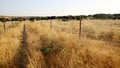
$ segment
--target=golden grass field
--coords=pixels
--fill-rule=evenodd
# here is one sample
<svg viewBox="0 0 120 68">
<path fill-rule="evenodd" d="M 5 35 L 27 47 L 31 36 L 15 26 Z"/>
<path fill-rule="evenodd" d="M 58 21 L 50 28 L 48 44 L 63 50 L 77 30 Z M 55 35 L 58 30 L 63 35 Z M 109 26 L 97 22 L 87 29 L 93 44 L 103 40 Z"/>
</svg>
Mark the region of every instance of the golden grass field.
<svg viewBox="0 0 120 68">
<path fill-rule="evenodd" d="M 0 68 L 120 68 L 120 20 L 83 20 L 82 23 L 82 33 L 80 39 L 79 36 L 79 21 L 75 20 L 65 21 L 56 20 L 52 20 L 52 28 L 50 28 L 50 20 L 44 20 L 40 21 L 35 21 L 34 23 L 30 21 L 20 22 L 7 22 L 6 25 L 8 28 L 4 31 L 2 26 L 4 25 L 0 22 Z"/>
</svg>

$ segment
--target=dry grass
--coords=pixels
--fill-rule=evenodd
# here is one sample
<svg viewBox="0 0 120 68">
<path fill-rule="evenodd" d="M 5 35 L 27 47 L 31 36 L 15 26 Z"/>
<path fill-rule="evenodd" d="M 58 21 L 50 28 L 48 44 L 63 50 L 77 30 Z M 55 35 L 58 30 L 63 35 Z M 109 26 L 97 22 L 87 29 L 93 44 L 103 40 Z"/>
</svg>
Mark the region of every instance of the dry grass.
<svg viewBox="0 0 120 68">
<path fill-rule="evenodd" d="M 5 26 L 6 30 L 10 28 L 12 28 L 16 27 L 19 23 L 20 22 L 5 22 Z M 0 33 L 4 32 L 4 27 L 2 26 L 4 26 L 3 22 L 0 22 Z"/>
<path fill-rule="evenodd" d="M 15 62 L 17 57 L 16 53 L 18 52 L 19 47 L 21 43 L 20 44 L 21 39 L 20 41 L 21 37 L 20 39 L 21 33 L 21 25 L 17 26 L 19 27 L 8 29 L 8 31 L 2 33 L 0 37 L 0 68 L 16 68 L 16 62 Z"/>
<path fill-rule="evenodd" d="M 40 27 L 39 25 L 33 24 L 29 24 L 28 31 L 28 39 L 27 39 L 30 52 L 30 55 L 32 56 L 28 56 L 33 58 L 29 59 L 29 60 L 31 64 L 28 64 L 29 68 L 35 68 L 37 67 L 42 68 L 46 66 L 46 68 L 92 68 L 90 67 L 97 68 L 119 68 L 120 66 L 120 52 L 119 47 L 115 47 L 115 46 L 109 43 L 103 42 L 105 41 L 94 40 L 86 38 L 81 38 L 81 40 L 77 39 L 76 37 L 71 34 L 57 32 L 48 28 Z M 41 63 L 42 61 L 42 65 Z"/>
<path fill-rule="evenodd" d="M 108 39 L 106 40 L 111 39 L 116 40 L 120 40 L 120 22 L 119 24 L 120 20 L 83 20 L 82 23 L 82 36 L 85 36 L 96 39 L 103 39 L 105 40 Z M 52 23 L 53 21 L 52 26 L 53 24 L 53 29 L 57 30 L 59 32 L 64 32 L 62 31 L 69 33 L 78 35 L 79 31 L 79 21 L 71 20 L 73 21 L 67 21 L 53 20 Z M 42 20 L 44 21 L 38 21 L 38 23 L 39 23 L 44 27 L 50 27 L 50 23 L 49 19 L 48 21 Z"/>
<path fill-rule="evenodd" d="M 49 23 L 49 22 L 45 20 L 41 21 L 36 21 L 36 23 L 31 23 L 33 22 L 26 21 L 26 50 L 22 51 L 22 48 L 24 48 L 24 47 L 20 48 L 20 45 L 22 45 L 22 43 L 20 39 L 22 38 L 22 29 L 23 24 L 18 25 L 18 27 L 13 28 L 9 28 L 6 32 L 2 32 L 0 38 L 0 68 L 21 68 L 19 65 L 20 63 L 27 68 L 120 68 L 120 48 L 119 44 L 120 36 L 120 25 L 119 20 L 83 20 L 82 25 L 82 37 L 79 39 L 78 37 L 79 21 L 66 21 L 54 20 L 52 24 L 53 24 L 53 28 L 51 29 L 50 30 Z M 20 56 L 21 50 L 23 55 L 24 51 L 25 53 L 25 57 L 21 56 Z M 23 63 L 20 62 L 21 57 L 22 57 L 23 61 L 22 60 Z M 114 42 L 118 44 L 115 44 L 111 43 L 110 41 Z"/>
</svg>

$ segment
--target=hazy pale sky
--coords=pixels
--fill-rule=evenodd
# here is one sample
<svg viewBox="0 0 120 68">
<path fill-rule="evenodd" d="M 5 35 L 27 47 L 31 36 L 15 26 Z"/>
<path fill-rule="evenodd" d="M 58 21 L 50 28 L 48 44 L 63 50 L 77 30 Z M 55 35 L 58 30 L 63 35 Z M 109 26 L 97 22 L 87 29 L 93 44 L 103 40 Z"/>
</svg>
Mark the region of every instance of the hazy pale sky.
<svg viewBox="0 0 120 68">
<path fill-rule="evenodd" d="M 120 13 L 120 0 L 0 0 L 0 15 L 19 16 L 46 16 L 67 15 L 86 15 L 90 14 L 103 13 Z"/>
</svg>

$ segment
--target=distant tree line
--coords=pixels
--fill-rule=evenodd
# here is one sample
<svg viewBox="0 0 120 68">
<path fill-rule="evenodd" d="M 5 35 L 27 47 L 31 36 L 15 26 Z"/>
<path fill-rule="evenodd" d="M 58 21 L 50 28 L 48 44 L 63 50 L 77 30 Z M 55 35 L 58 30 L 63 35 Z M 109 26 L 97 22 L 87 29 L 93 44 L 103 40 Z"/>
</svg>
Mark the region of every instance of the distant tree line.
<svg viewBox="0 0 120 68">
<path fill-rule="evenodd" d="M 94 19 L 120 19 L 120 14 L 96 14 L 92 16 Z"/>
<path fill-rule="evenodd" d="M 95 14 L 93 15 L 82 15 L 74 16 L 70 15 L 66 16 L 54 16 L 40 17 L 10 17 L 6 18 L 4 17 L 0 17 L 0 21 L 2 22 L 11 21 L 24 21 L 28 20 L 33 21 L 38 20 L 36 21 L 41 20 L 45 20 L 58 19 L 63 21 L 74 20 L 87 19 L 120 19 L 120 14 Z"/>
</svg>

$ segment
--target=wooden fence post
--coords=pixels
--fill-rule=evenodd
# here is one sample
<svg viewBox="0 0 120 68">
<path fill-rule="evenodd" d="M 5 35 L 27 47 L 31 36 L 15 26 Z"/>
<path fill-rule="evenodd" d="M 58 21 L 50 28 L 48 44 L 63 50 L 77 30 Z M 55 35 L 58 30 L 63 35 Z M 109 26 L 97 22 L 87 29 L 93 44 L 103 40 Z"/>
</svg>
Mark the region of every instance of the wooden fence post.
<svg viewBox="0 0 120 68">
<path fill-rule="evenodd" d="M 6 29 L 6 25 L 4 21 L 3 24 L 4 32 Z"/>
<path fill-rule="evenodd" d="M 42 27 L 42 21 L 40 19 L 40 23 Z"/>
<path fill-rule="evenodd" d="M 82 21 L 81 20 L 81 15 L 80 17 L 79 28 L 79 39 L 81 36 L 81 25 Z"/>
<path fill-rule="evenodd" d="M 14 23 L 12 21 L 11 23 L 12 27 L 14 27 Z"/>
<path fill-rule="evenodd" d="M 52 30 L 52 20 L 50 20 L 50 27 Z"/>
<path fill-rule="evenodd" d="M 2 20 L 4 32 L 6 29 L 6 23 L 8 19 L 4 18 Z"/>
</svg>

